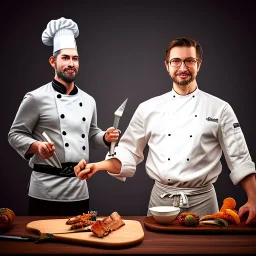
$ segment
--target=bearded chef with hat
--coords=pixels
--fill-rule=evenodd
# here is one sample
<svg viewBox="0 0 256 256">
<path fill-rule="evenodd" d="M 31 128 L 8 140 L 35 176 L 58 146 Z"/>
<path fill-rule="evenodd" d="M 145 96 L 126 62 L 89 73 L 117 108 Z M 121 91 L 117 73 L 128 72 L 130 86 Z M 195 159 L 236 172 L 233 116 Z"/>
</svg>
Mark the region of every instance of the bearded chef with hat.
<svg viewBox="0 0 256 256">
<path fill-rule="evenodd" d="M 51 20 L 42 34 L 42 40 L 45 45 L 49 46 L 53 46 L 53 56 L 49 57 L 49 62 L 55 71 L 55 75 L 52 81 L 30 92 L 26 93 L 21 103 L 8 135 L 8 140 L 11 146 L 27 161 L 32 169 L 28 192 L 29 200 L 29 215 L 53 216 L 62 215 L 78 215 L 89 211 L 89 194 L 87 182 L 79 179 L 75 176 L 73 167 L 82 159 L 89 160 L 89 144 L 94 147 L 108 149 L 110 143 L 118 140 L 120 131 L 112 127 L 103 132 L 97 125 L 97 113 L 96 104 L 94 98 L 79 88 L 75 82 L 76 77 L 79 69 L 79 57 L 75 38 L 79 36 L 79 30 L 77 25 L 73 20 L 62 17 L 56 20 Z"/>
</svg>

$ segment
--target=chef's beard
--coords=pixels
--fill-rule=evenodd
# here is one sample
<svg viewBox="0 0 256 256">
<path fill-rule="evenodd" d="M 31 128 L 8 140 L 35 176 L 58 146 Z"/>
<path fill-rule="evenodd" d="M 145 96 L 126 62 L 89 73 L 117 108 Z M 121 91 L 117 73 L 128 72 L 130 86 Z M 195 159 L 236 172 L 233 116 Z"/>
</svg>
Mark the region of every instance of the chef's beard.
<svg viewBox="0 0 256 256">
<path fill-rule="evenodd" d="M 70 74 L 68 75 L 65 73 L 61 71 L 56 70 L 56 72 L 57 76 L 65 82 L 68 83 L 72 83 L 75 79 L 76 77 L 78 72 L 75 70 L 74 69 L 75 73 L 74 74 Z"/>
<path fill-rule="evenodd" d="M 176 77 L 178 77 L 178 75 L 172 76 L 172 79 L 174 83 L 180 86 L 186 86 L 192 83 L 195 79 L 195 78 L 192 74 L 188 74 L 191 76 L 187 79 L 179 81 Z"/>
</svg>

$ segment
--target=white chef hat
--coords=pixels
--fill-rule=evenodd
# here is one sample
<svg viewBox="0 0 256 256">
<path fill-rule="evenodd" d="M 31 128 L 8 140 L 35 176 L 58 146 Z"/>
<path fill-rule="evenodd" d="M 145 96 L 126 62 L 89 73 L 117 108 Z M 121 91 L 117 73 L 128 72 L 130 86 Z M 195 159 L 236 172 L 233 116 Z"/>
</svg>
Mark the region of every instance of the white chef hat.
<svg viewBox="0 0 256 256">
<path fill-rule="evenodd" d="M 49 46 L 53 46 L 53 53 L 59 50 L 66 48 L 77 48 L 75 39 L 79 34 L 79 30 L 77 25 L 73 20 L 62 17 L 62 18 L 55 20 L 51 20 L 47 25 L 46 29 L 43 31 L 42 36 L 42 40 L 45 45 Z"/>
</svg>

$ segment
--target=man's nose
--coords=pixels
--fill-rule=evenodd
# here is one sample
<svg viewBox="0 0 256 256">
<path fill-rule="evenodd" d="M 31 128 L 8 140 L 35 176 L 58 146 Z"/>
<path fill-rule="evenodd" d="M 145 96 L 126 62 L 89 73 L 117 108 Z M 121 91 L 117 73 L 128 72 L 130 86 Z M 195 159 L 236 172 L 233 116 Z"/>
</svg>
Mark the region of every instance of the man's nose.
<svg viewBox="0 0 256 256">
<path fill-rule="evenodd" d="M 69 63 L 68 65 L 72 67 L 74 66 L 72 58 L 71 60 L 70 58 Z"/>
<path fill-rule="evenodd" d="M 179 69 L 183 70 L 187 70 L 187 66 L 186 66 L 184 61 L 182 61 L 180 66 Z"/>
</svg>

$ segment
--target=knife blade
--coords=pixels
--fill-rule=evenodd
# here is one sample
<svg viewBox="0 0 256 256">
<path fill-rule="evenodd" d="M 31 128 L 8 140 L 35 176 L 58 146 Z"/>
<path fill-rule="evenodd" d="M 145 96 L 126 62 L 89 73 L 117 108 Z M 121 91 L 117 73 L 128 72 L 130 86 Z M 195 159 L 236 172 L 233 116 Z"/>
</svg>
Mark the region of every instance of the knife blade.
<svg viewBox="0 0 256 256">
<path fill-rule="evenodd" d="M 11 240 L 27 241 L 34 241 L 34 242 L 38 240 L 38 237 L 28 236 L 22 236 L 6 235 L 0 235 L 0 239 Z"/>
<path fill-rule="evenodd" d="M 127 98 L 115 112 L 114 115 L 114 121 L 113 126 L 116 130 L 117 129 L 119 124 L 120 118 L 121 118 L 125 108 L 128 98 Z M 111 142 L 109 153 L 109 156 L 114 156 L 114 150 L 117 142 Z"/>
<path fill-rule="evenodd" d="M 55 167 L 63 169 L 62 168 L 62 166 L 60 162 L 56 153 L 55 151 L 54 153 L 55 159 L 52 157 L 51 159 L 53 163 L 55 166 Z M 52 142 L 49 137 L 46 133 L 45 130 L 42 134 L 44 138 L 45 138 L 47 142 Z"/>
</svg>

